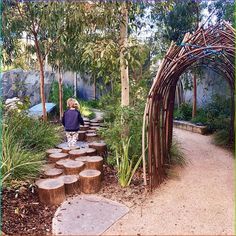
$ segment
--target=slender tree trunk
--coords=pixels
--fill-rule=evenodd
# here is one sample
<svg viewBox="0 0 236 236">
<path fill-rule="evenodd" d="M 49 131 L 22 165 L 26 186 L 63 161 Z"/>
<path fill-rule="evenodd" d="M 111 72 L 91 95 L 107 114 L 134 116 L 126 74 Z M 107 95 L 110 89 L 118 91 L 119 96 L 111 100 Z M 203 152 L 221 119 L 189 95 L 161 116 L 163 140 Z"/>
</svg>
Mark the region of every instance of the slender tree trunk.
<svg viewBox="0 0 236 236">
<path fill-rule="evenodd" d="M 77 95 L 77 74 L 78 73 L 74 72 L 74 96 L 76 99 Z"/>
<path fill-rule="evenodd" d="M 62 119 L 63 113 L 63 93 L 62 80 L 62 76 L 61 71 L 59 65 L 58 67 L 58 78 L 59 94 L 59 110 L 60 120 Z"/>
<path fill-rule="evenodd" d="M 192 117 L 193 119 L 196 115 L 197 105 L 197 80 L 195 72 L 193 75 L 193 102 L 192 113 Z"/>
<path fill-rule="evenodd" d="M 44 87 L 44 79 L 45 81 L 44 72 L 44 63 L 40 50 L 38 41 L 37 36 L 38 35 L 34 34 L 34 40 L 36 52 L 39 64 L 40 74 L 40 93 L 42 106 L 42 110 L 43 114 L 42 113 L 43 119 L 44 121 L 48 121 L 47 120 L 46 103 Z"/>
<path fill-rule="evenodd" d="M 121 14 L 120 33 L 120 62 L 121 82 L 121 106 L 129 106 L 129 82 L 128 67 L 128 63 L 126 59 L 125 58 L 125 52 L 127 47 L 128 27 L 128 12 L 125 0 L 122 4 Z"/>
</svg>

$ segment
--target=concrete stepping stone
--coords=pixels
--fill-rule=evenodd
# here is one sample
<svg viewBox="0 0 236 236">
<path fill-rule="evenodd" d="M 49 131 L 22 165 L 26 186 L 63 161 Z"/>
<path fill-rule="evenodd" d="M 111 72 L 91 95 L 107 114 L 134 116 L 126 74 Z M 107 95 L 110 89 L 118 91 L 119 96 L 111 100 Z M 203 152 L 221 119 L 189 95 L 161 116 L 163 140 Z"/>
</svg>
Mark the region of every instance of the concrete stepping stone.
<svg viewBox="0 0 236 236">
<path fill-rule="evenodd" d="M 125 215 L 129 212 L 129 208 L 122 204 L 112 201 L 108 199 L 92 195 L 87 195 L 81 196 L 82 195 L 74 197 L 69 198 L 64 202 L 60 206 L 55 213 L 52 223 L 52 231 L 53 235 L 65 235 L 69 236 L 90 235 L 100 235 L 105 232 L 108 228 Z"/>
<path fill-rule="evenodd" d="M 54 163 L 60 160 L 68 158 L 69 155 L 66 153 L 62 153 L 58 152 L 60 153 L 54 153 L 49 155 L 48 160 L 49 162 Z"/>
<path fill-rule="evenodd" d="M 41 181 L 40 180 L 36 182 L 36 183 L 38 187 L 38 191 L 40 202 L 41 202 L 48 205 L 57 205 L 61 203 L 65 200 L 65 191 L 64 182 L 57 178 L 55 179 L 45 179 Z"/>
<path fill-rule="evenodd" d="M 85 170 L 84 170 L 79 173 L 80 184 L 80 188 L 81 192 L 89 194 L 93 193 L 97 193 L 100 190 L 101 186 L 101 172 L 97 170 L 89 169 Z"/>
<path fill-rule="evenodd" d="M 49 155 L 54 153 L 58 153 L 62 152 L 62 149 L 58 148 L 52 148 L 54 149 L 50 149 L 46 150 L 46 155 L 49 156 Z"/>
<path fill-rule="evenodd" d="M 62 175 L 63 171 L 64 170 L 56 168 L 52 168 L 47 170 L 44 172 L 45 177 L 50 178 L 55 178 L 61 175 Z"/>
</svg>

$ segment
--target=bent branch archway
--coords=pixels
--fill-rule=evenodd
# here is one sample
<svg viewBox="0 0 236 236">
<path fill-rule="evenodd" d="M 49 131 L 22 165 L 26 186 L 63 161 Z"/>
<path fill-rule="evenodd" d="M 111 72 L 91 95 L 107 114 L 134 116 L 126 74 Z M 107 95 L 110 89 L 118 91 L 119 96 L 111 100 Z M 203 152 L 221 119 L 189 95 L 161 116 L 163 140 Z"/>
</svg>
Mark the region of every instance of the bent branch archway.
<svg viewBox="0 0 236 236">
<path fill-rule="evenodd" d="M 214 65 L 214 69 L 223 75 L 230 85 L 232 98 L 231 133 L 232 138 L 234 134 L 234 94 L 235 86 L 234 82 L 235 74 L 235 69 L 234 65 L 235 61 L 235 37 L 236 31 L 231 25 L 226 22 L 221 22 L 223 23 L 205 29 L 202 27 L 198 28 L 193 34 L 187 33 L 184 38 L 181 44 L 177 45 L 172 42 L 169 49 L 166 54 L 161 63 L 155 79 L 151 88 L 148 96 L 144 114 L 143 136 L 144 178 L 146 178 L 145 151 L 146 145 L 148 149 L 148 164 L 149 184 L 151 188 L 158 186 L 165 179 L 165 168 L 170 162 L 169 152 L 172 144 L 173 120 L 173 115 L 175 95 L 176 85 L 181 74 L 190 66 L 204 58 L 205 62 L 210 65 Z M 145 143 L 146 138 L 147 144 Z"/>
</svg>

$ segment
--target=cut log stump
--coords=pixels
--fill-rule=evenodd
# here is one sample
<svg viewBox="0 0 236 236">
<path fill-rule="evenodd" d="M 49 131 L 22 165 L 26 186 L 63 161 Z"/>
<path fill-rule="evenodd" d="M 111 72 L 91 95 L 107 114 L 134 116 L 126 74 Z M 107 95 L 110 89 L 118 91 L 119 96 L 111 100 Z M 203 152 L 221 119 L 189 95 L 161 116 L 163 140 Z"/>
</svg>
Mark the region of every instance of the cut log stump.
<svg viewBox="0 0 236 236">
<path fill-rule="evenodd" d="M 108 156 L 107 155 L 107 147 L 106 143 L 100 142 L 91 142 L 93 143 L 89 143 L 89 147 L 95 149 L 96 149 L 97 153 L 97 155 L 104 157 Z"/>
<path fill-rule="evenodd" d="M 96 130 L 94 129 L 90 129 L 85 132 L 87 133 L 96 133 Z"/>
<path fill-rule="evenodd" d="M 79 131 L 78 134 L 79 134 L 78 139 L 80 141 L 84 141 L 85 139 L 85 137 L 86 131 Z"/>
<path fill-rule="evenodd" d="M 87 156 L 95 156 L 97 154 L 96 149 L 92 148 L 84 148 L 83 150 L 85 151 Z"/>
<path fill-rule="evenodd" d="M 62 175 L 63 171 L 62 169 L 54 168 L 50 169 L 48 169 L 48 170 L 44 172 L 45 177 L 50 178 L 55 178 L 61 175 Z"/>
<path fill-rule="evenodd" d="M 69 154 L 71 159 L 74 159 L 78 157 L 84 156 L 88 155 L 87 154 L 85 149 L 87 148 L 81 148 L 83 149 L 74 150 L 70 151 Z"/>
<path fill-rule="evenodd" d="M 86 133 L 86 141 L 88 142 L 92 142 L 100 140 L 99 139 L 98 135 L 94 133 Z"/>
<path fill-rule="evenodd" d="M 75 146 L 71 147 L 62 147 L 62 152 L 65 153 L 69 153 L 69 151 L 79 149 L 79 146 Z"/>
<path fill-rule="evenodd" d="M 64 169 L 64 164 L 69 161 L 71 161 L 71 159 L 63 159 L 58 161 L 57 160 L 55 167 L 60 169 Z"/>
<path fill-rule="evenodd" d="M 90 119 L 86 117 L 84 117 L 83 120 L 85 122 L 90 122 Z"/>
<path fill-rule="evenodd" d="M 81 125 L 80 128 L 81 131 L 85 131 L 89 129 L 89 125 L 83 125 L 85 126 Z"/>
<path fill-rule="evenodd" d="M 84 121 L 84 125 L 90 125 L 90 121 Z"/>
<path fill-rule="evenodd" d="M 49 156 L 51 154 L 58 153 L 62 152 L 62 149 L 58 148 L 53 148 L 55 149 L 50 149 L 46 150 L 46 155 Z"/>
<path fill-rule="evenodd" d="M 103 158 L 100 156 L 91 156 L 87 158 L 86 167 L 88 169 L 92 169 L 99 170 L 102 174 L 103 168 Z"/>
<path fill-rule="evenodd" d="M 67 162 L 64 165 L 64 171 L 66 175 L 79 175 L 80 172 L 84 169 L 85 165 L 83 162 L 79 161 L 72 160 Z"/>
<path fill-rule="evenodd" d="M 84 163 L 86 166 L 87 161 L 89 157 L 90 156 L 81 156 L 83 157 L 79 157 L 74 160 L 76 161 L 80 161 Z"/>
<path fill-rule="evenodd" d="M 100 127 L 100 123 L 90 123 L 90 128 L 93 127 Z"/>
<path fill-rule="evenodd" d="M 58 177 L 61 181 L 62 180 L 65 186 L 65 193 L 70 195 L 72 194 L 76 194 L 80 193 L 79 187 L 79 183 L 78 179 L 79 180 L 78 176 L 72 175 L 66 175 Z"/>
<path fill-rule="evenodd" d="M 92 126 L 91 125 L 90 130 L 97 131 L 101 128 L 100 127 Z"/>
<path fill-rule="evenodd" d="M 97 170 L 87 169 L 89 170 L 85 170 L 81 172 L 80 172 L 79 176 L 80 182 L 80 188 L 81 192 L 89 194 L 96 193 L 100 190 L 101 186 L 101 172 Z"/>
<path fill-rule="evenodd" d="M 48 205 L 57 205 L 61 203 L 65 200 L 65 191 L 64 182 L 60 180 L 58 178 L 56 179 L 46 179 L 37 183 L 38 188 L 38 192 L 40 201 L 41 202 Z"/>
<path fill-rule="evenodd" d="M 68 158 L 69 155 L 66 153 L 62 153 L 58 152 L 60 153 L 54 153 L 49 155 L 48 160 L 49 162 L 54 163 L 60 160 Z"/>
</svg>

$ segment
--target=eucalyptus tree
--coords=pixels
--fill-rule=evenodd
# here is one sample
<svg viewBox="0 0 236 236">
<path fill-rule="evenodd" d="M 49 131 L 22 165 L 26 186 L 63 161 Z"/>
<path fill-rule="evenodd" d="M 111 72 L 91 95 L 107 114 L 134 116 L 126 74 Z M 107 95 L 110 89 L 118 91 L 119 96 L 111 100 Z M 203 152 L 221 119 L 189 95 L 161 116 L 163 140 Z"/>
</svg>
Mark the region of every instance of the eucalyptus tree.
<svg viewBox="0 0 236 236">
<path fill-rule="evenodd" d="M 21 2 L 14 0 L 4 0 L 3 23 L 3 43 L 9 55 L 15 50 L 14 46 L 14 42 L 21 41 L 25 34 L 31 41 L 33 43 L 28 45 L 28 48 L 31 52 L 36 54 L 38 66 L 40 73 L 40 93 L 43 110 L 43 119 L 47 121 L 47 116 L 45 104 L 44 79 L 44 66 L 46 57 L 49 53 L 54 45 L 61 37 L 66 27 L 66 19 L 73 16 L 73 10 L 68 3 L 66 5 L 56 1 L 50 2 Z M 9 41 L 7 40 L 12 39 Z"/>
</svg>

